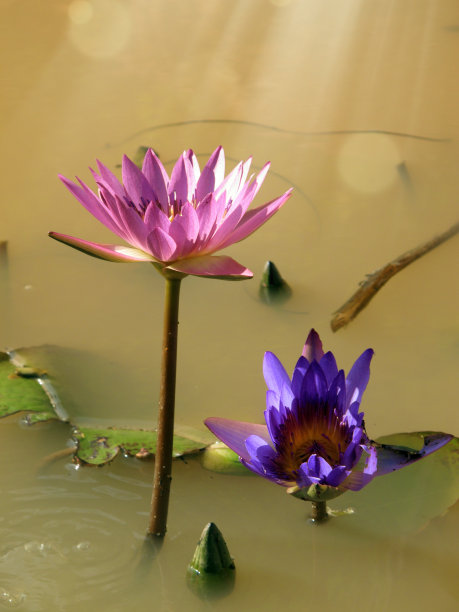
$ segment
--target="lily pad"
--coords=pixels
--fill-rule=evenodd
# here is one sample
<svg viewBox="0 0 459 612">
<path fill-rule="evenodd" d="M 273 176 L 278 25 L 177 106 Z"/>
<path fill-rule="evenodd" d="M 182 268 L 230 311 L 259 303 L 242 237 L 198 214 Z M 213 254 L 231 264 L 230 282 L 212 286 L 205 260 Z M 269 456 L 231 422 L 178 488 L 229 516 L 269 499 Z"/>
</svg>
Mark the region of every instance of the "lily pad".
<svg viewBox="0 0 459 612">
<path fill-rule="evenodd" d="M 223 474 L 232 475 L 241 475 L 245 476 L 254 475 L 251 471 L 242 464 L 237 454 L 222 442 L 220 441 L 216 441 L 205 449 L 201 457 L 201 462 L 203 467 L 208 470 Z"/>
<path fill-rule="evenodd" d="M 432 519 L 445 513 L 457 500 L 459 493 L 459 438 L 454 438 L 437 451 L 413 464 L 392 473 L 377 477 L 366 487 L 359 492 L 347 494 L 336 501 L 336 505 L 350 504 L 358 518 L 354 527 L 377 533 L 391 535 L 415 532 L 423 528 Z M 423 439 L 433 432 L 416 432 L 405 434 L 396 434 L 378 438 L 377 442 L 404 450 L 409 449 L 418 450 L 422 447 Z M 349 526 L 355 522 L 349 517 Z"/>
<path fill-rule="evenodd" d="M 112 461 L 120 453 L 141 458 L 148 458 L 155 455 L 157 443 L 157 435 L 156 431 L 136 429 L 80 427 L 74 429 L 73 437 L 77 445 L 75 453 L 76 459 L 84 463 L 100 466 Z M 173 457 L 179 457 L 199 452 L 209 444 L 208 436 L 199 431 L 186 427 L 186 435 L 174 434 Z"/>
<path fill-rule="evenodd" d="M 19 353 L 13 350 L 9 353 L 0 352 L 0 417 L 4 417 L 21 412 L 27 413 L 26 419 L 29 424 L 51 420 L 67 420 L 66 414 L 62 410 L 56 394 L 44 371 L 36 369 L 27 365 Z"/>
</svg>

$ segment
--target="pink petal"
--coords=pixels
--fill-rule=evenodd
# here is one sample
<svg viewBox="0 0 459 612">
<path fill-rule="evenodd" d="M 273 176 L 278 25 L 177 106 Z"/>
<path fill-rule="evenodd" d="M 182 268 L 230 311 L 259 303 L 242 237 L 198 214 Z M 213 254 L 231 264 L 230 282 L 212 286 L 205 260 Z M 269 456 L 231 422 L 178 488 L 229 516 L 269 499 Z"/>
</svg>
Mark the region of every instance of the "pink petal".
<svg viewBox="0 0 459 612">
<path fill-rule="evenodd" d="M 175 216 L 171 223 L 171 236 L 174 226 L 180 226 L 184 231 L 188 241 L 195 242 L 199 232 L 199 219 L 197 213 L 192 204 L 186 202 L 182 207 L 180 214 Z"/>
<path fill-rule="evenodd" d="M 151 202 L 146 210 L 143 222 L 148 230 L 148 231 L 152 231 L 155 227 L 159 227 L 168 233 L 170 228 L 171 223 L 166 213 L 158 206 L 156 202 Z"/>
<path fill-rule="evenodd" d="M 169 199 L 174 200 L 178 203 L 183 203 L 191 200 L 195 190 L 195 182 L 193 169 L 190 161 L 187 156 L 187 152 L 184 152 L 177 161 L 172 171 L 170 182 L 168 188 Z"/>
<path fill-rule="evenodd" d="M 243 163 L 239 162 L 236 166 L 224 179 L 214 190 L 216 199 L 218 198 L 223 194 L 225 194 L 226 201 L 228 202 L 233 199 L 233 198 L 240 186 L 241 180 L 243 173 Z"/>
<path fill-rule="evenodd" d="M 262 438 L 268 445 L 272 444 L 266 425 L 250 423 L 214 417 L 206 419 L 204 423 L 214 435 L 246 461 L 250 461 L 251 458 L 246 448 L 245 441 L 249 436 L 254 435 Z"/>
<path fill-rule="evenodd" d="M 114 197 L 117 207 L 117 211 L 120 221 L 123 225 L 127 242 L 142 249 L 145 249 L 147 237 L 149 232 L 138 212 L 133 208 L 127 205 L 117 196 Z"/>
<path fill-rule="evenodd" d="M 210 252 L 217 250 L 222 243 L 229 237 L 242 218 L 251 202 L 260 188 L 263 181 L 269 168 L 269 162 L 265 166 L 254 181 L 250 184 L 245 184 L 225 212 L 225 218 L 212 236 L 206 248 Z M 252 159 L 250 159 L 242 165 L 242 176 L 241 183 L 245 178 Z"/>
<path fill-rule="evenodd" d="M 220 145 L 212 154 L 203 169 L 196 187 L 196 200 L 199 202 L 208 194 L 213 192 L 216 186 L 217 186 L 223 181 L 225 166 L 225 158 L 223 149 Z"/>
<path fill-rule="evenodd" d="M 229 238 L 232 233 L 237 226 L 243 216 L 243 211 L 241 205 L 239 207 L 231 211 L 231 213 L 226 215 L 223 221 L 214 233 L 206 246 L 206 251 L 213 252 L 220 248 L 220 245 L 224 243 L 227 238 Z"/>
<path fill-rule="evenodd" d="M 103 163 L 98 160 L 96 160 L 100 173 L 101 177 L 109 189 L 115 194 L 122 198 L 126 195 L 124 188 L 118 179 Z M 97 175 L 95 175 L 96 180 L 97 182 Z"/>
<path fill-rule="evenodd" d="M 240 205 L 244 215 L 250 204 L 258 193 L 266 177 L 270 166 L 270 162 L 267 162 L 256 177 L 255 180 L 250 183 L 245 184 L 235 198 L 230 209 L 234 208 Z"/>
<path fill-rule="evenodd" d="M 319 363 L 324 354 L 322 343 L 318 334 L 314 329 L 311 329 L 306 340 L 302 353 L 302 356 L 306 358 L 310 363 L 315 360 Z"/>
<path fill-rule="evenodd" d="M 94 257 L 113 262 L 150 262 L 155 261 L 152 256 L 136 248 L 126 246 L 110 245 L 90 242 L 70 236 L 50 231 L 49 236 L 54 239 L 65 244 Z"/>
<path fill-rule="evenodd" d="M 187 152 L 187 157 L 190 162 L 193 174 L 194 181 L 194 185 L 196 186 L 201 174 L 200 170 L 199 163 L 196 156 L 193 151 L 194 150 L 189 149 Z M 190 195 L 193 196 L 194 194 L 195 188 L 194 190 L 193 188 L 193 193 Z"/>
<path fill-rule="evenodd" d="M 219 248 L 223 248 L 246 238 L 271 217 L 288 199 L 292 193 L 292 189 L 290 189 L 280 197 L 265 204 L 255 209 L 248 211 L 242 219 L 236 228 L 226 240 L 219 245 Z"/>
<path fill-rule="evenodd" d="M 125 154 L 122 161 L 122 175 L 123 181 L 128 197 L 139 210 L 143 212 L 145 208 L 146 203 L 150 201 L 154 198 L 153 189 L 146 178 L 136 164 L 129 159 Z M 142 202 L 145 205 L 142 207 Z"/>
<path fill-rule="evenodd" d="M 81 187 L 75 184 L 63 176 L 59 175 L 60 179 L 72 194 L 84 207 L 90 213 L 100 222 L 113 232 L 123 238 L 125 237 L 120 234 L 120 227 L 113 218 L 111 214 L 89 187 L 80 181 Z"/>
<path fill-rule="evenodd" d="M 168 213 L 169 203 L 167 192 L 167 188 L 169 183 L 169 177 L 161 162 L 152 149 L 149 149 L 145 156 L 142 169 L 144 175 L 150 184 L 154 192 L 156 201 L 160 204 L 164 212 Z"/>
<path fill-rule="evenodd" d="M 198 244 L 203 245 L 209 242 L 209 238 L 214 232 L 225 212 L 226 202 L 225 194 L 221 194 L 219 198 L 215 198 L 215 194 L 210 194 L 199 203 L 196 210 L 198 217 L 200 227 L 199 232 Z"/>
<path fill-rule="evenodd" d="M 147 243 L 150 251 L 158 261 L 166 262 L 170 260 L 175 252 L 177 246 L 175 241 L 163 230 L 159 227 L 155 227 L 150 233 L 147 238 Z"/>
<path fill-rule="evenodd" d="M 228 256 L 217 256 L 205 255 L 207 256 L 195 257 L 176 261 L 168 265 L 166 268 L 186 274 L 224 280 L 242 280 L 252 278 L 252 272 Z"/>
</svg>

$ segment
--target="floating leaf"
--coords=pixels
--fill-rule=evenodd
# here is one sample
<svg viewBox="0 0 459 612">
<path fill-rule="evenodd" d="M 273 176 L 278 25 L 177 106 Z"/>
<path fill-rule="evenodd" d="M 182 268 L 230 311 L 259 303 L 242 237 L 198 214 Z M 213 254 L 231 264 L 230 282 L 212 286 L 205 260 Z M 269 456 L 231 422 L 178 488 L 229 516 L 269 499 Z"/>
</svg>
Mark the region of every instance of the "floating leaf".
<svg viewBox="0 0 459 612">
<path fill-rule="evenodd" d="M 60 406 L 57 396 L 45 372 L 27 365 L 17 351 L 12 351 L 8 354 L 0 351 L 0 418 L 20 412 L 27 412 L 26 421 L 30 423 L 51 420 L 67 420 L 65 413 L 59 410 Z"/>
<path fill-rule="evenodd" d="M 95 465 L 103 465 L 113 460 L 119 452 L 140 458 L 147 458 L 152 456 L 156 453 L 157 437 L 156 431 L 136 429 L 79 427 L 74 430 L 73 436 L 77 445 L 75 457 L 84 463 Z M 173 457 L 179 457 L 198 452 L 207 446 L 208 442 L 202 440 L 208 436 L 190 428 L 186 428 L 187 436 L 174 434 Z"/>
<path fill-rule="evenodd" d="M 445 513 L 457 501 L 459 490 L 459 438 L 453 438 L 449 443 L 432 454 L 411 465 L 392 473 L 377 477 L 366 487 L 359 492 L 347 494 L 337 500 L 336 505 L 347 503 L 354 509 L 355 516 L 348 519 L 348 525 L 355 524 L 355 528 L 367 530 L 379 534 L 394 535 L 398 533 L 409 533 L 423 528 L 430 520 Z M 434 432 L 413 432 L 386 436 L 376 439 L 380 443 L 404 449 L 420 450 L 424 443 L 424 438 Z"/>
<path fill-rule="evenodd" d="M 238 455 L 221 441 L 217 441 L 206 448 L 202 453 L 201 462 L 205 469 L 219 473 L 233 475 L 253 475 L 253 473 L 244 466 L 240 461 Z"/>
</svg>

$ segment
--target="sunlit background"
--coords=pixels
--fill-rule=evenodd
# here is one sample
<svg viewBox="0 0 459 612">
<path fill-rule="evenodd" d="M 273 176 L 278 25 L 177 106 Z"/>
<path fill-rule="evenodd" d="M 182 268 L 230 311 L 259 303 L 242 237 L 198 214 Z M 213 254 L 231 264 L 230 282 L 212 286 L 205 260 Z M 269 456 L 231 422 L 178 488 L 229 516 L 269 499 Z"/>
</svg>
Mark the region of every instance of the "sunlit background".
<svg viewBox="0 0 459 612">
<path fill-rule="evenodd" d="M 394 277 L 348 327 L 333 334 L 330 328 L 332 313 L 349 298 L 365 275 L 457 222 L 458 181 L 458 78 L 459 12 L 456 0 L 52 0 L 2 0 L 1 34 L 2 191 L 0 240 L 9 241 L 1 269 L 0 344 L 5 347 L 52 345 L 55 357 L 48 369 L 74 422 L 155 427 L 164 283 L 149 264 L 116 265 L 88 258 L 47 238 L 50 229 L 107 244 L 114 237 L 76 202 L 57 178 L 58 173 L 92 182 L 89 168 L 99 158 L 116 172 L 123 153 L 134 157 L 139 146 L 153 146 L 169 170 L 182 151 L 192 146 L 202 166 L 218 144 L 224 145 L 229 167 L 253 154 L 255 169 L 271 159 L 273 166 L 256 200 L 260 205 L 294 186 L 294 196 L 270 222 L 248 240 L 225 251 L 255 272 L 254 280 L 237 284 L 189 278 L 182 284 L 176 421 L 199 428 L 207 415 L 261 422 L 265 391 L 261 367 L 264 350 L 273 350 L 291 370 L 311 326 L 317 329 L 344 369 L 369 345 L 375 349 L 371 380 L 363 404 L 369 436 L 428 429 L 457 433 L 458 299 L 454 266 L 458 252 L 456 237 Z M 125 610 L 131 601 L 160 610 L 205 609 L 186 588 L 183 575 L 204 524 L 213 519 L 226 536 L 238 570 L 236 589 L 229 598 L 206 605 L 210 609 L 277 610 L 289 595 L 292 611 L 313 607 L 353 610 L 357 600 L 368 610 L 455 609 L 456 581 L 450 570 L 459 559 L 451 544 L 458 533 L 457 508 L 430 523 L 418 508 L 412 509 L 411 527 L 391 528 L 397 513 L 389 482 L 384 485 L 390 508 L 371 521 L 379 484 L 337 500 L 337 507 L 362 503 L 363 523 L 358 512 L 314 532 L 305 522 L 306 508 L 266 481 L 206 473 L 195 461 L 176 465 L 168 540 L 160 558 L 145 569 L 140 559 L 153 464 L 119 459 L 103 470 L 75 469 L 65 459 L 39 474 L 35 469 L 44 456 L 65 446 L 71 429 L 57 424 L 25 429 L 12 417 L 1 423 L 2 489 L 0 608 L 71 611 L 107 600 L 111 610 Z M 258 282 L 267 259 L 274 261 L 292 288 L 292 299 L 273 309 L 258 300 Z M 427 494 L 419 488 L 419 507 Z"/>
</svg>

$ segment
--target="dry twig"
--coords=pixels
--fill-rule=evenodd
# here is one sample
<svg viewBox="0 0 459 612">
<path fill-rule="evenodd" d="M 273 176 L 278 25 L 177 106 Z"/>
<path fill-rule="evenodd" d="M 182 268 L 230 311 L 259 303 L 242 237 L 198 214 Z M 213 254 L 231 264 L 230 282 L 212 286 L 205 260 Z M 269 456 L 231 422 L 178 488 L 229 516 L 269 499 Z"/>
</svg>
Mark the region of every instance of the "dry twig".
<svg viewBox="0 0 459 612">
<path fill-rule="evenodd" d="M 459 221 L 443 233 L 433 238 L 421 245 L 404 253 L 381 268 L 370 274 L 368 274 L 366 280 L 362 281 L 358 290 L 335 312 L 331 322 L 331 327 L 334 332 L 346 325 L 355 318 L 358 313 L 365 307 L 379 290 L 396 274 L 404 268 L 455 235 L 459 232 Z"/>
</svg>

